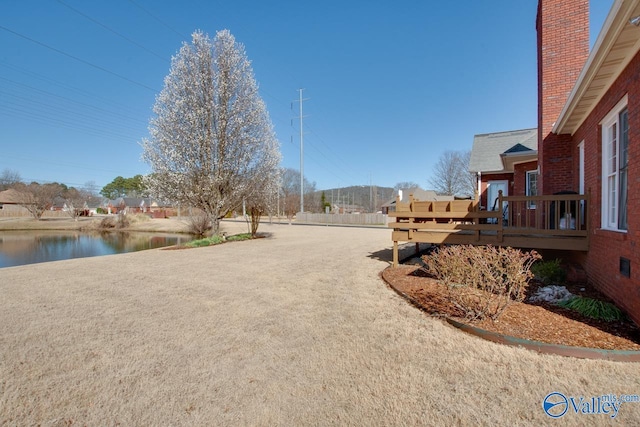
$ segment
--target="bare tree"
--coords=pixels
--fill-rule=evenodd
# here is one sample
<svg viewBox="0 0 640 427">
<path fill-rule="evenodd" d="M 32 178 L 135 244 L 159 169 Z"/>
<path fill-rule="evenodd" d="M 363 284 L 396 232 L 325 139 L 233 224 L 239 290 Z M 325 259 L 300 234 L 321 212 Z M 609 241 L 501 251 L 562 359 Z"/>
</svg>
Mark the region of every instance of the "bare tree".
<svg viewBox="0 0 640 427">
<path fill-rule="evenodd" d="M 462 157 L 463 169 L 461 169 L 461 182 L 460 195 L 467 195 L 475 198 L 477 190 L 477 178 L 475 173 L 469 171 L 469 167 L 471 156 L 471 152 L 472 151 L 468 150 L 462 153 Z"/>
<path fill-rule="evenodd" d="M 281 195 L 283 199 L 284 213 L 290 221 L 295 214 L 300 210 L 300 171 L 290 168 L 286 168 L 281 171 Z M 316 192 L 316 186 L 315 182 L 311 183 L 305 178 L 303 179 L 304 191 L 304 200 L 305 210 L 310 211 L 317 210 L 317 202 L 312 195 Z"/>
<path fill-rule="evenodd" d="M 20 183 L 13 187 L 18 191 L 18 203 L 29 211 L 30 214 L 36 219 L 41 219 L 42 215 L 54 205 L 56 197 L 61 195 L 65 189 L 62 185 L 56 183 L 44 184 L 39 184 L 34 182 L 28 185 Z"/>
<path fill-rule="evenodd" d="M 300 173 L 296 170 L 287 168 L 282 170 L 281 192 L 283 207 L 283 212 L 290 221 L 299 209 L 300 203 Z"/>
<path fill-rule="evenodd" d="M 445 151 L 440 157 L 434 169 L 433 176 L 430 180 L 430 184 L 438 194 L 451 195 L 474 196 L 474 185 L 470 185 L 472 175 L 468 168 L 470 156 L 470 152 L 450 151 Z"/>
<path fill-rule="evenodd" d="M 249 185 L 243 200 L 250 214 L 250 231 L 252 236 L 255 237 L 261 218 L 265 214 L 272 214 L 277 208 L 276 203 L 281 181 L 281 172 L 279 166 L 281 158 L 275 138 L 266 142 L 262 158 L 262 162 Z M 276 144 L 276 146 L 272 146 L 269 144 Z"/>
<path fill-rule="evenodd" d="M 151 192 L 162 199 L 201 209 L 212 223 L 214 233 L 219 233 L 219 222 L 227 213 L 241 205 L 243 198 L 252 196 L 255 181 L 260 180 L 264 172 L 263 163 L 271 164 L 274 159 L 280 159 L 279 146 L 266 107 L 259 95 L 252 68 L 242 45 L 238 43 L 227 29 L 217 33 L 213 41 L 205 34 L 199 31 L 193 32 L 191 44 L 185 43 L 173 59 L 169 75 L 165 79 L 164 86 L 154 105 L 155 118 L 150 121 L 150 138 L 143 140 L 143 159 L 151 165 L 153 172 L 145 179 Z"/>
<path fill-rule="evenodd" d="M 85 192 L 92 197 L 98 197 L 100 193 L 99 192 L 97 184 L 93 181 L 87 181 L 83 186 L 81 191 Z"/>
<path fill-rule="evenodd" d="M 406 189 L 421 188 L 420 185 L 414 182 L 398 182 L 393 188 L 394 192 L 396 192 L 399 190 Z"/>
<path fill-rule="evenodd" d="M 88 202 L 92 196 L 90 192 L 83 189 L 79 190 L 73 187 L 66 190 L 61 196 L 64 200 L 64 209 L 67 214 L 76 221 L 86 212 Z"/>
<path fill-rule="evenodd" d="M 0 175 L 0 191 L 4 191 L 21 182 L 21 178 L 19 173 L 15 171 L 8 169 L 4 169 Z"/>
<path fill-rule="evenodd" d="M 264 163 L 264 172 L 257 176 L 253 183 L 253 191 L 245 198 L 246 206 L 249 211 L 250 225 L 250 231 L 252 236 L 256 235 L 261 218 L 265 214 L 271 214 L 276 210 L 277 196 L 280 185 L 280 171 L 278 167 L 279 159 L 279 155 L 278 158 L 273 158 L 270 164 Z"/>
</svg>

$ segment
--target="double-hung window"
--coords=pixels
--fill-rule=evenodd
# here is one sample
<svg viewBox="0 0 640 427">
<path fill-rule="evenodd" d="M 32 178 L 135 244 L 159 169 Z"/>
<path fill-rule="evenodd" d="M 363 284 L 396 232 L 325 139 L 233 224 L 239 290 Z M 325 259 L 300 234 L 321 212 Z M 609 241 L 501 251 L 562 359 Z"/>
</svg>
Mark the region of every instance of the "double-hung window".
<svg viewBox="0 0 640 427">
<path fill-rule="evenodd" d="M 602 228 L 613 230 L 627 230 L 628 149 L 629 141 L 628 142 L 629 127 L 626 95 L 602 122 L 602 206 Z"/>
</svg>

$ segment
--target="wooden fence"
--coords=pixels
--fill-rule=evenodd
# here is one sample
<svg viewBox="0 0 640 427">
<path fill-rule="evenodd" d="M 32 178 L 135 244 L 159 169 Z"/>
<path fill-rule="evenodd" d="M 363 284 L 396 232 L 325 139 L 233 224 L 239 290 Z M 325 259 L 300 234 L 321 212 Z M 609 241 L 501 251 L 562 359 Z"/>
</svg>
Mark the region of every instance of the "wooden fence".
<svg viewBox="0 0 640 427">
<path fill-rule="evenodd" d="M 329 214 L 303 213 L 298 212 L 295 217 L 295 222 L 303 224 L 315 224 L 338 225 L 349 225 L 372 226 L 386 226 L 387 222 L 387 215 L 366 213 L 360 214 Z"/>
</svg>

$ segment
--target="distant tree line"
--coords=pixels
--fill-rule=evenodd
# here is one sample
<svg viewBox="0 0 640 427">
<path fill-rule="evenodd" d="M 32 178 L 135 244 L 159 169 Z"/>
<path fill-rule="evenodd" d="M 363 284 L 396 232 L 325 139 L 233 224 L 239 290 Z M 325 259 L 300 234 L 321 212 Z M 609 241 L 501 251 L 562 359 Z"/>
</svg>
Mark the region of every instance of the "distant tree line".
<svg viewBox="0 0 640 427">
<path fill-rule="evenodd" d="M 69 187 L 61 183 L 42 183 L 32 182 L 28 184 L 23 182 L 18 172 L 6 169 L 0 175 L 0 191 L 11 189 L 15 190 L 15 195 L 17 204 L 23 207 L 36 219 L 41 219 L 44 213 L 58 204 L 71 217 L 77 220 L 77 218 L 86 212 L 87 203 L 95 196 L 93 183 L 88 183 L 82 188 Z"/>
<path fill-rule="evenodd" d="M 112 181 L 103 187 L 100 194 L 109 199 L 115 199 L 119 197 L 149 197 L 148 189 L 144 183 L 144 179 L 142 175 L 138 174 L 130 178 L 123 178 L 122 176 L 118 176 Z"/>
</svg>

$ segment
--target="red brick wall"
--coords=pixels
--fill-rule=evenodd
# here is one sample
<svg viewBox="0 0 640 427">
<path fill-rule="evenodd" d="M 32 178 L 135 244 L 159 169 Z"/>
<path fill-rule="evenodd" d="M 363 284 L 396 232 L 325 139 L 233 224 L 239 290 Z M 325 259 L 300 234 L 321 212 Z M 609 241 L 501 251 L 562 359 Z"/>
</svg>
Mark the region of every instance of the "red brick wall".
<svg viewBox="0 0 640 427">
<path fill-rule="evenodd" d="M 545 137 L 542 148 L 545 164 L 541 166 L 540 174 L 538 183 L 541 195 L 551 195 L 561 191 L 577 191 L 578 189 L 574 184 L 574 178 L 576 174 L 574 168 L 575 164 L 574 159 L 577 161 L 578 154 L 572 140 L 571 135 L 556 135 L 551 133 Z"/>
<path fill-rule="evenodd" d="M 579 188 L 578 144 L 583 140 L 585 144 L 585 188 L 591 199 L 588 210 L 590 217 L 590 250 L 583 258 L 583 265 L 589 281 L 613 299 L 619 306 L 627 311 L 635 322 L 640 325 L 640 215 L 634 214 L 640 207 L 640 124 L 640 52 L 634 58 L 621 75 L 606 93 L 589 116 L 574 135 L 571 143 L 574 156 L 574 173 L 573 184 L 575 189 Z M 602 178 L 602 162 L 601 121 L 625 95 L 628 95 L 629 128 L 628 229 L 627 233 L 604 230 L 601 228 Z M 627 278 L 620 274 L 620 256 L 631 260 L 631 277 Z"/>
<path fill-rule="evenodd" d="M 541 174 L 538 183 L 544 195 L 563 190 L 579 191 L 579 167 L 578 144 L 583 140 L 585 144 L 585 188 L 591 199 L 588 208 L 590 223 L 590 249 L 588 253 L 575 253 L 572 260 L 582 262 L 589 281 L 609 296 L 632 317 L 636 324 L 640 324 L 640 215 L 634 215 L 640 205 L 640 108 L 640 54 L 635 57 L 574 135 L 554 135 L 550 133 L 588 56 L 588 0 L 540 0 L 538 6 L 537 28 L 538 32 L 538 82 L 539 98 L 538 115 L 539 131 L 538 150 Z M 600 122 L 625 95 L 629 97 L 629 160 L 628 229 L 626 233 L 601 229 L 602 157 L 601 132 Z M 631 266 L 631 278 L 623 277 L 620 272 L 620 257 L 629 258 Z"/>
<path fill-rule="evenodd" d="M 516 195 L 521 196 L 526 195 L 526 172 L 536 170 L 537 166 L 537 161 L 533 161 L 531 162 L 523 163 L 514 165 L 514 180 L 513 193 L 510 195 Z"/>
<path fill-rule="evenodd" d="M 568 189 L 565 182 L 571 175 L 571 160 L 567 156 L 570 152 L 570 143 L 563 138 L 559 142 L 550 132 L 562 109 L 589 55 L 589 0 L 540 0 L 538 4 L 537 29 L 538 51 L 538 157 L 540 164 L 540 173 L 538 185 L 544 195 Z M 553 174 L 546 170 L 551 167 L 554 169 Z"/>
</svg>

